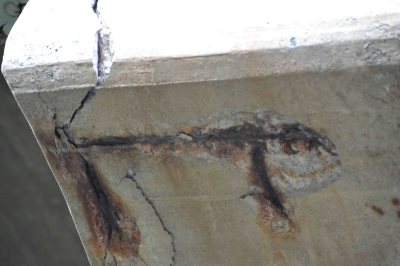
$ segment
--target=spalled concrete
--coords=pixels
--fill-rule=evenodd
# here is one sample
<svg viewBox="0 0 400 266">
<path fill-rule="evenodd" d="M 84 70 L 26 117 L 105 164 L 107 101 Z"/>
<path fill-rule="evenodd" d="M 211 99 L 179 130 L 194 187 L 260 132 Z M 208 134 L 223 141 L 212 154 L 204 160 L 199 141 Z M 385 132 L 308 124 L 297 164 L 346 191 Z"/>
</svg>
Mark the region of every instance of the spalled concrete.
<svg viewBox="0 0 400 266">
<path fill-rule="evenodd" d="M 399 180 L 399 124 L 399 39 L 400 27 L 399 4 L 389 1 L 387 6 L 368 4 L 349 13 L 341 11 L 331 18 L 321 11 L 312 16 L 306 13 L 287 19 L 275 17 L 270 22 L 262 11 L 263 1 L 254 1 L 243 6 L 236 6 L 221 21 L 221 6 L 210 8 L 198 7 L 206 21 L 201 24 L 197 15 L 186 6 L 183 13 L 177 11 L 178 3 L 111 1 L 101 1 L 75 3 L 82 8 L 77 18 L 82 22 L 86 17 L 95 20 L 84 27 L 86 41 L 82 50 L 67 61 L 59 60 L 70 52 L 81 32 L 69 32 L 56 42 L 67 44 L 61 54 L 42 55 L 42 50 L 32 50 L 33 59 L 17 56 L 13 43 L 26 48 L 26 30 L 33 28 L 46 34 L 50 29 L 33 25 L 29 15 L 23 17 L 7 45 L 6 60 L 2 68 L 14 94 L 36 136 L 68 203 L 90 262 L 95 265 L 337 265 L 394 264 L 400 256 L 398 216 Z M 61 24 L 64 20 L 61 9 L 57 7 L 55 21 Z M 267 14 L 282 13 L 282 7 L 268 10 Z M 39 48 L 49 44 L 50 38 L 37 43 Z M 163 13 L 151 13 L 158 3 Z M 126 11 L 138 12 L 138 16 L 126 16 Z M 32 12 L 41 5 L 30 2 Z M 152 25 L 152 20 L 166 22 Z"/>
</svg>

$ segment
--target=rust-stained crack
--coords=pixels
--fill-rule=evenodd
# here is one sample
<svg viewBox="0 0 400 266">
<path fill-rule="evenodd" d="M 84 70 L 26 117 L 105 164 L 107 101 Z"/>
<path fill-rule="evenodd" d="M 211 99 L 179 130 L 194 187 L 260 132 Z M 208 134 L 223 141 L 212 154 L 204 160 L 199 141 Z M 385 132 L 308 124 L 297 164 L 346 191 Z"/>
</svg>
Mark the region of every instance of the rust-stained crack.
<svg viewBox="0 0 400 266">
<path fill-rule="evenodd" d="M 284 209 L 283 205 L 279 196 L 273 187 L 271 183 L 267 172 L 267 168 L 265 164 L 264 151 L 265 147 L 261 144 L 253 144 L 250 156 L 251 156 L 252 168 L 252 172 L 255 179 L 255 183 L 260 187 L 262 192 L 261 195 L 271 202 L 272 205 L 283 213 L 284 213 Z"/>
<path fill-rule="evenodd" d="M 74 153 L 77 155 L 74 167 L 82 167 L 87 180 L 78 180 L 78 194 L 81 198 L 84 209 L 93 234 L 96 238 L 97 245 L 104 246 L 103 261 L 104 263 L 107 256 L 107 252 L 110 251 L 114 259 L 116 255 L 125 258 L 138 257 L 138 251 L 141 237 L 135 221 L 127 212 L 116 197 L 105 186 L 100 179 L 93 165 L 76 149 L 76 145 L 67 132 L 67 128 L 55 128 L 55 136 L 64 146 L 69 147 L 68 153 Z"/>
<path fill-rule="evenodd" d="M 78 143 L 76 147 L 83 148 L 87 148 L 93 146 L 120 146 L 140 144 L 148 144 L 155 145 L 172 144 L 184 141 L 196 143 L 213 142 L 226 142 L 242 146 L 245 143 L 253 143 L 259 141 L 274 140 L 278 140 L 287 144 L 299 141 L 307 142 L 309 150 L 322 146 L 326 151 L 332 155 L 337 155 L 333 147 L 323 141 L 323 137 L 318 133 L 310 128 L 302 126 L 301 124 L 297 123 L 286 125 L 282 128 L 281 132 L 275 133 L 266 133 L 262 128 L 246 123 L 244 125 L 231 127 L 226 129 L 214 129 L 210 132 L 204 133 L 201 132 L 200 128 L 194 128 L 192 133 L 190 134 L 182 132 L 177 135 L 173 135 L 159 136 L 155 135 L 135 136 L 123 137 L 115 136 L 111 136 L 90 140 L 84 139 L 82 143 Z M 183 139 L 182 135 L 189 136 Z M 296 151 L 287 151 L 290 152 L 296 153 Z"/>
<path fill-rule="evenodd" d="M 107 251 L 109 247 L 113 231 L 118 228 L 116 220 L 118 219 L 117 214 L 113 213 L 110 204 L 107 194 L 102 187 L 95 171 L 85 158 L 81 155 L 80 155 L 85 164 L 86 173 L 94 192 L 95 192 L 100 211 L 101 216 L 105 220 L 106 232 L 107 232 L 106 239 L 106 243 L 105 258 L 107 254 Z"/>
<path fill-rule="evenodd" d="M 239 197 L 240 199 L 244 199 L 249 196 L 253 197 L 261 206 L 260 217 L 264 228 L 272 228 L 281 234 L 285 234 L 289 232 L 293 231 L 294 226 L 286 211 L 282 202 L 282 197 L 279 191 L 276 190 L 272 184 L 266 163 L 268 159 L 267 155 L 268 153 L 266 142 L 270 140 L 279 142 L 282 148 L 282 152 L 288 155 L 295 155 L 300 152 L 299 148 L 297 144 L 301 143 L 302 149 L 308 151 L 315 150 L 318 155 L 320 153 L 319 148 L 323 148 L 326 152 L 332 156 L 337 156 L 334 145 L 328 140 L 312 129 L 304 126 L 298 123 L 281 124 L 279 128 L 271 132 L 266 131 L 262 126 L 258 126 L 245 122 L 240 125 L 228 127 L 223 129 L 211 128 L 207 129 L 199 127 L 192 128 L 189 132 L 183 131 L 175 135 L 167 135 L 163 136 L 151 135 L 134 136 L 122 137 L 112 136 L 90 140 L 84 138 L 82 143 L 77 144 L 77 148 L 83 149 L 95 146 L 112 147 L 128 145 L 150 145 L 154 147 L 167 145 L 170 149 L 174 149 L 182 144 L 190 146 L 200 146 L 206 149 L 212 149 L 212 144 L 221 145 L 232 145 L 242 150 L 246 147 L 250 149 L 248 154 L 251 164 L 249 177 L 253 190 L 246 194 Z M 147 202 L 151 205 L 163 226 L 165 231 L 172 235 L 165 226 L 153 203 L 144 192 L 140 185 L 135 178 L 133 174 L 128 174 L 124 177 L 132 180 L 143 195 Z M 223 151 L 221 156 L 230 156 L 228 151 L 225 155 Z"/>
<path fill-rule="evenodd" d="M 173 150 L 183 146 L 202 147 L 212 154 L 227 157 L 231 156 L 229 149 L 245 152 L 250 160 L 248 179 L 251 186 L 251 191 L 239 197 L 241 200 L 251 196 L 259 205 L 259 223 L 264 230 L 282 235 L 293 232 L 294 226 L 284 206 L 281 191 L 277 191 L 271 182 L 270 170 L 267 165 L 270 152 L 267 148 L 267 142 L 272 141 L 278 145 L 283 153 L 289 156 L 302 152 L 313 151 L 320 157 L 320 147 L 332 156 L 337 157 L 334 145 L 329 140 L 312 129 L 297 123 L 282 123 L 270 130 L 265 128 L 261 125 L 243 122 L 239 125 L 223 128 L 196 127 L 180 132 L 176 135 L 143 135 L 123 137 L 111 136 L 91 140 L 84 138 L 76 141 L 71 134 L 69 129 L 76 116 L 94 96 L 96 87 L 92 87 L 87 93 L 78 107 L 74 110 L 68 123 L 58 127 L 56 114 L 54 118 L 55 130 L 54 134 L 68 152 L 77 154 L 78 158 L 73 164 L 80 164 L 84 170 L 84 184 L 93 196 L 88 198 L 85 194 L 81 199 L 88 224 L 94 224 L 92 235 L 99 235 L 97 241 L 103 243 L 103 263 L 109 251 L 115 262 L 117 257 L 122 259 L 131 258 L 139 259 L 146 264 L 139 254 L 140 232 L 135 219 L 131 217 L 128 210 L 121 205 L 122 201 L 117 200 L 117 195 L 110 190 L 96 171 L 96 165 L 90 163 L 85 157 L 86 149 L 94 146 L 109 147 L 115 147 L 129 145 L 149 145 L 153 147 L 162 147 Z M 172 254 L 171 265 L 175 265 L 176 251 L 174 234 L 169 230 L 152 200 L 146 193 L 136 178 L 133 172 L 128 171 L 124 177 L 131 180 L 157 216 L 163 229 L 171 238 Z M 214 147 L 221 147 L 221 145 L 225 147 L 218 152 Z M 86 205 L 92 206 L 89 210 Z M 90 213 L 95 216 L 91 218 Z"/>
<path fill-rule="evenodd" d="M 97 53 L 94 58 L 94 65 L 97 77 L 96 82 L 93 87 L 89 89 L 81 101 L 79 106 L 73 111 L 68 122 L 62 122 L 57 120 L 56 112 L 53 117 L 53 121 L 55 126 L 54 134 L 66 152 L 67 161 L 76 160 L 75 164 L 80 165 L 86 180 L 78 180 L 77 189 L 82 201 L 84 211 L 86 212 L 87 220 L 92 231 L 92 235 L 99 246 L 104 246 L 103 264 L 107 256 L 107 252 L 110 251 L 116 266 L 117 264 L 116 255 L 123 258 L 138 257 L 138 247 L 140 243 L 140 233 L 133 218 L 129 216 L 113 194 L 103 185 L 98 176 L 95 169 L 77 148 L 78 146 L 70 133 L 70 127 L 78 114 L 95 95 L 97 87 L 103 85 L 111 69 L 113 55 L 111 46 L 110 33 L 104 22 L 101 18 L 97 8 L 98 4 L 98 0 L 94 0 L 92 8 L 99 20 L 101 27 L 97 33 Z M 81 191 L 86 188 L 88 191 Z"/>
<path fill-rule="evenodd" d="M 173 234 L 167 227 L 156 207 L 154 203 L 143 189 L 142 187 L 136 178 L 136 174 L 129 172 L 131 171 L 127 171 L 126 175 L 123 177 L 132 181 L 133 181 L 136 187 L 140 192 L 147 203 L 150 205 L 164 230 L 170 237 L 171 239 L 171 244 L 173 253 L 171 259 L 171 266 L 176 264 L 175 263 L 176 248 L 175 245 L 175 239 Z"/>
</svg>

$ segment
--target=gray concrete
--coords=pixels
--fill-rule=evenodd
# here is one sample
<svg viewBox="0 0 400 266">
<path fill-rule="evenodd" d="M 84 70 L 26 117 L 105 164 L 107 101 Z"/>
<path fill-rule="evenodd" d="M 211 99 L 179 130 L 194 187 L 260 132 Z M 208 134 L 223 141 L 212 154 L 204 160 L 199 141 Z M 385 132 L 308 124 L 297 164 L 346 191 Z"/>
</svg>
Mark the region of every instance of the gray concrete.
<svg viewBox="0 0 400 266">
<path fill-rule="evenodd" d="M 53 177 L 28 124 L 13 97 L 2 75 L 0 79 L 0 179 L 0 265 L 7 265 L 51 266 L 58 265 L 89 265 L 68 210 L 59 188 Z M 3 47 L 1 47 L 1 56 L 3 53 Z"/>
</svg>

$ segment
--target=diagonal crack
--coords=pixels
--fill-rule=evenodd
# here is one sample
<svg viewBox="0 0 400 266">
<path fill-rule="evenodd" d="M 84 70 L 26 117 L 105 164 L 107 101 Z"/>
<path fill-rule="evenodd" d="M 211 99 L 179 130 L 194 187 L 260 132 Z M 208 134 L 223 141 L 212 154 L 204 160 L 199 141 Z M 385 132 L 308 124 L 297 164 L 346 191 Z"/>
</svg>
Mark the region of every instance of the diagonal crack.
<svg viewBox="0 0 400 266">
<path fill-rule="evenodd" d="M 136 179 L 135 173 L 130 172 L 132 171 L 127 171 L 126 175 L 122 178 L 130 179 L 129 180 L 133 181 L 136 187 L 141 193 L 145 200 L 151 207 L 159 220 L 162 226 L 164 231 L 171 237 L 171 242 L 173 254 L 171 260 L 172 261 L 170 265 L 175 265 L 175 259 L 176 251 L 175 242 L 175 238 L 173 234 L 167 227 L 161 216 L 161 215 L 156 208 L 154 203 L 150 198 L 145 192 L 138 181 Z"/>
<path fill-rule="evenodd" d="M 81 169 L 80 174 L 75 174 L 80 171 L 74 171 L 77 187 L 78 195 L 83 205 L 83 210 L 93 236 L 95 236 L 97 243 L 103 247 L 103 262 L 104 264 L 109 251 L 113 257 L 117 256 L 125 258 L 134 257 L 140 257 L 138 252 L 141 236 L 134 217 L 132 217 L 128 210 L 120 203 L 120 199 L 110 191 L 98 175 L 95 166 L 87 160 L 83 154 L 79 152 L 74 141 L 69 135 L 67 128 L 55 128 L 55 136 L 67 151 L 66 153 L 66 159 L 72 161 L 73 167 L 77 169 Z"/>
<path fill-rule="evenodd" d="M 96 173 L 94 168 L 77 149 L 78 147 L 70 133 L 69 128 L 78 114 L 95 95 L 97 87 L 104 83 L 111 69 L 112 61 L 112 55 L 110 47 L 109 31 L 105 28 L 104 23 L 101 19 L 97 10 L 98 0 L 95 0 L 92 7 L 98 18 L 102 27 L 97 33 L 97 54 L 94 59 L 94 65 L 97 77 L 96 82 L 93 87 L 88 90 L 86 94 L 82 99 L 79 106 L 73 111 L 68 122 L 63 122 L 57 121 L 57 114 L 54 113 L 53 120 L 55 128 L 53 133 L 63 147 L 67 149 L 70 154 L 74 153 L 78 156 L 70 155 L 66 155 L 76 160 L 76 164 L 81 165 L 86 179 L 78 181 L 78 191 L 84 189 L 80 186 L 86 187 L 87 190 L 83 197 L 84 205 L 89 206 L 95 209 L 88 212 L 92 212 L 96 216 L 88 219 L 94 226 L 98 232 L 92 232 L 94 236 L 100 234 L 101 238 L 97 240 L 104 244 L 104 252 L 103 263 L 105 263 L 105 259 L 109 250 L 122 256 L 131 255 L 138 255 L 138 245 L 140 242 L 140 233 L 135 222 L 132 219 L 116 201 L 103 185 Z M 117 262 L 113 254 L 114 262 Z"/>
<path fill-rule="evenodd" d="M 70 126 L 78 113 L 84 108 L 85 104 L 89 102 L 94 96 L 96 92 L 95 91 L 95 87 L 90 88 L 84 97 L 81 101 L 79 107 L 75 110 L 71 116 L 71 117 L 68 123 L 68 127 Z"/>
<path fill-rule="evenodd" d="M 100 13 L 97 9 L 99 0 L 95 0 L 93 3 L 92 8 L 98 19 L 102 27 L 97 31 L 97 43 L 96 50 L 97 52 L 94 59 L 94 65 L 96 72 L 97 77 L 96 82 L 93 87 L 88 90 L 86 94 L 81 101 L 79 106 L 73 111 L 71 116 L 68 122 L 63 124 L 60 126 L 58 121 L 55 121 L 56 127 L 56 131 L 59 129 L 63 130 L 68 139 L 70 143 L 77 147 L 76 143 L 74 142 L 72 137 L 69 133 L 69 129 L 72 123 L 76 117 L 79 113 L 91 99 L 95 96 L 97 87 L 103 85 L 110 72 L 113 61 L 113 54 L 112 43 L 110 37 L 110 31 L 101 17 Z M 54 116 L 56 117 L 56 113 Z"/>
<path fill-rule="evenodd" d="M 95 59 L 93 63 L 96 71 L 96 82 L 93 87 L 88 90 L 86 94 L 81 101 L 79 106 L 73 111 L 71 116 L 68 122 L 60 126 L 56 120 L 56 128 L 64 130 L 70 141 L 75 147 L 77 146 L 70 135 L 68 130 L 74 120 L 79 113 L 91 99 L 95 96 L 97 87 L 103 85 L 110 72 L 113 61 L 113 54 L 112 43 L 110 37 L 110 32 L 104 21 L 101 17 L 99 11 L 97 10 L 98 2 L 100 0 L 95 0 L 93 4 L 92 8 L 98 19 L 102 27 L 97 31 L 97 42 Z"/>
<path fill-rule="evenodd" d="M 94 97 L 95 93 L 95 87 L 91 88 L 91 90 L 90 88 L 84 97 L 81 101 L 79 106 L 74 110 L 68 122 L 63 124 L 58 121 L 57 120 L 57 115 L 55 112 L 53 116 L 53 121 L 55 125 L 55 134 L 60 140 L 61 134 L 60 136 L 60 131 L 62 131 L 64 135 L 67 140 L 67 142 L 75 148 L 78 146 L 75 142 L 69 131 L 69 129 L 76 116 L 93 97 Z"/>
</svg>

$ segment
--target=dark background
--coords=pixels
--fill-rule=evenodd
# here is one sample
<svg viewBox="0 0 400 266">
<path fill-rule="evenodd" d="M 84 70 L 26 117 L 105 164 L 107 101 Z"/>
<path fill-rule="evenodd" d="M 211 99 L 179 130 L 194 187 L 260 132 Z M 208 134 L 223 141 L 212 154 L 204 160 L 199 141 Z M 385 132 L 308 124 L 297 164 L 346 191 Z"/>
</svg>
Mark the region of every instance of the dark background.
<svg viewBox="0 0 400 266">
<path fill-rule="evenodd" d="M 0 75 L 0 215 L 0 265 L 12 266 L 17 265 L 38 265 L 42 266 L 51 265 L 89 265 L 85 254 L 62 194 L 50 170 L 27 122 L 16 103 L 2 75 Z M 1 59 L 4 51 L 4 45 L 0 45 L 0 51 Z"/>
</svg>

